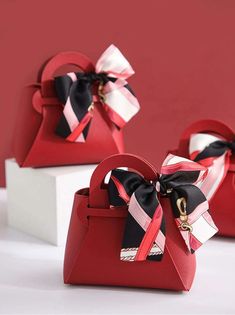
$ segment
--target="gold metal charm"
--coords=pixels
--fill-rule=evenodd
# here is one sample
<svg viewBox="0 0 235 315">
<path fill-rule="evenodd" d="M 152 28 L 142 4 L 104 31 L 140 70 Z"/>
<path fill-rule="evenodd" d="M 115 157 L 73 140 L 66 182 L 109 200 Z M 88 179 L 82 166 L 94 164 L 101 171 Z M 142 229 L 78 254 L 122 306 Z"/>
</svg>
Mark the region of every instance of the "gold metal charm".
<svg viewBox="0 0 235 315">
<path fill-rule="evenodd" d="M 103 84 L 101 84 L 103 83 L 99 84 L 98 90 L 98 94 L 102 102 L 105 103 L 106 99 L 104 94 L 103 93 Z"/>
<path fill-rule="evenodd" d="M 192 232 L 193 228 L 192 227 L 188 222 L 188 216 L 186 210 L 186 199 L 183 197 L 177 199 L 176 204 L 180 213 L 180 219 L 181 223 L 179 227 L 180 228 L 184 231 L 187 231 Z"/>
<path fill-rule="evenodd" d="M 88 108 L 89 113 L 90 112 L 94 110 L 94 102 L 92 102 Z"/>
</svg>

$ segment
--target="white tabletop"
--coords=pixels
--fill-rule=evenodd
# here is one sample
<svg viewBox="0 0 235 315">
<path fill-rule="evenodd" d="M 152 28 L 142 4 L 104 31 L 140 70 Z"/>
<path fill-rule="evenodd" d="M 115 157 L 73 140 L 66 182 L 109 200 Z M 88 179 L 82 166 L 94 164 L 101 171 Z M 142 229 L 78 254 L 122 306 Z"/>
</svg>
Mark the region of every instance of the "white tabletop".
<svg viewBox="0 0 235 315">
<path fill-rule="evenodd" d="M 63 248 L 59 248 L 40 241 L 34 238 L 7 227 L 7 200 L 5 190 L 0 190 L 0 314 L 131 314 L 231 314 L 235 314 L 235 240 L 216 238 L 207 242 L 197 253 L 197 271 L 193 286 L 189 293 L 177 293 L 160 290 L 150 290 L 103 287 L 91 287 L 79 286 L 75 287 L 65 286 L 62 280 Z"/>
</svg>

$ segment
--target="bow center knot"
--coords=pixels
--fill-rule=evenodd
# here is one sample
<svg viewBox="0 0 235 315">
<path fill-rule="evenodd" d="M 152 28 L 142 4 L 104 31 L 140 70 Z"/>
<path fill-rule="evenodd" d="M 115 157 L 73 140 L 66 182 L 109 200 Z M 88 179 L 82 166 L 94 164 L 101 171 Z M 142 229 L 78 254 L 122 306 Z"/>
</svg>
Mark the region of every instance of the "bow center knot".
<svg viewBox="0 0 235 315">
<path fill-rule="evenodd" d="M 89 73 L 79 73 L 78 77 L 79 77 L 80 80 L 88 81 L 89 83 L 93 83 L 97 82 L 105 84 L 108 80 L 107 74 L 105 73 L 87 72 Z"/>
<path fill-rule="evenodd" d="M 120 256 L 121 260 L 128 261 L 161 260 L 164 250 L 166 235 L 165 214 L 161 204 L 157 192 L 168 197 L 169 197 L 175 223 L 189 251 L 193 254 L 203 243 L 218 231 L 208 212 L 208 202 L 202 192 L 196 185 L 196 183 L 203 181 L 206 169 L 195 162 L 172 155 L 168 155 L 162 166 L 160 175 L 157 173 L 153 180 L 148 180 L 136 172 L 119 169 L 112 170 L 111 176 L 108 185 L 108 190 L 110 205 L 116 207 L 128 205 L 128 211 Z"/>
<path fill-rule="evenodd" d="M 227 145 L 230 150 L 234 153 L 235 153 L 235 141 L 231 141 L 233 142 L 228 142 Z"/>
<path fill-rule="evenodd" d="M 156 183 L 156 187 L 157 193 L 158 191 L 161 195 L 165 196 L 170 195 L 171 191 L 172 193 L 172 188 L 169 187 L 169 185 L 159 178 L 157 182 Z"/>
</svg>

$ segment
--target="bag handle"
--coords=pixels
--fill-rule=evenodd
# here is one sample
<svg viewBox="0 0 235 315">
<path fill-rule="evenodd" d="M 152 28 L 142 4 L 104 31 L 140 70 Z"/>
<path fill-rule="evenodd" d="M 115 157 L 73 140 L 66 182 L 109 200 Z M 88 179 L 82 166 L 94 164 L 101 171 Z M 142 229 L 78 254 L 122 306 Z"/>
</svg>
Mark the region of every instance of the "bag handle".
<svg viewBox="0 0 235 315">
<path fill-rule="evenodd" d="M 104 187 L 104 180 L 106 175 L 112 170 L 119 167 L 127 167 L 135 170 L 139 173 L 143 175 L 146 180 L 153 181 L 158 177 L 158 174 L 153 166 L 148 162 L 142 158 L 135 155 L 129 154 L 118 154 L 109 157 L 102 161 L 97 167 L 93 173 L 90 181 L 89 202 L 89 206 L 93 208 L 109 208 L 109 203 L 107 191 Z"/>
<path fill-rule="evenodd" d="M 44 68 L 42 72 L 41 79 L 41 88 L 42 96 L 54 96 L 54 92 L 53 81 L 55 72 L 63 66 L 68 65 L 72 65 L 76 66 L 80 68 L 84 71 L 90 72 L 95 70 L 95 68 L 92 62 L 88 57 L 84 55 L 79 52 L 72 51 L 68 51 L 66 52 L 62 52 L 56 55 L 52 58 L 49 61 Z"/>
<path fill-rule="evenodd" d="M 198 133 L 209 132 L 216 133 L 221 136 L 225 137 L 228 141 L 232 141 L 234 138 L 234 134 L 233 130 L 226 125 L 220 121 L 214 120 L 200 120 L 190 125 L 183 133 L 180 139 L 179 146 L 179 148 L 177 154 L 185 157 L 189 157 L 189 144 L 190 136 L 194 133 Z"/>
</svg>

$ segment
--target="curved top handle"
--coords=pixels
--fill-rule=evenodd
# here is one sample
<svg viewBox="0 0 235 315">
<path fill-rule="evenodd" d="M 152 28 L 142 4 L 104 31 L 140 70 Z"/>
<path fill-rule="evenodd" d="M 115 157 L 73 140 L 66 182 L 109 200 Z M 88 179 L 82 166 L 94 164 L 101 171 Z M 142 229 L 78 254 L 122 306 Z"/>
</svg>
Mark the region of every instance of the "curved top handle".
<svg viewBox="0 0 235 315">
<path fill-rule="evenodd" d="M 234 134 L 233 130 L 226 125 L 220 121 L 214 120 L 200 120 L 190 125 L 183 133 L 180 139 L 178 151 L 178 153 L 176 153 L 185 157 L 189 157 L 189 144 L 190 136 L 194 133 L 215 133 L 225 138 L 229 141 L 232 141 L 234 138 Z"/>
<path fill-rule="evenodd" d="M 51 96 L 53 89 L 53 85 L 52 87 L 55 72 L 63 66 L 68 65 L 73 65 L 78 67 L 84 71 L 90 72 L 95 70 L 95 67 L 89 58 L 82 54 L 78 52 L 73 51 L 69 51 L 67 52 L 62 52 L 58 54 L 51 58 L 44 68 L 42 72 L 41 78 L 42 88 L 42 95 L 45 96 Z"/>
<path fill-rule="evenodd" d="M 139 173 L 143 175 L 146 180 L 152 181 L 156 180 L 158 175 L 154 167 L 148 162 L 142 158 L 135 155 L 129 154 L 118 154 L 109 157 L 102 161 L 97 167 L 93 173 L 90 182 L 89 206 L 93 208 L 105 208 L 109 207 L 109 203 L 108 199 L 107 192 L 103 187 L 105 177 L 108 173 L 110 171 L 116 168 L 121 167 L 127 167 L 135 170 Z"/>
</svg>

